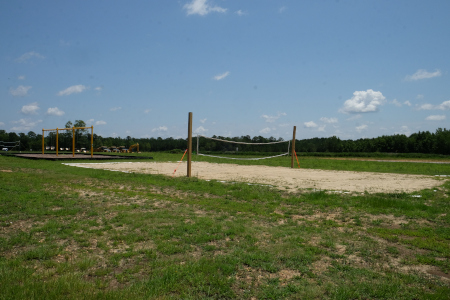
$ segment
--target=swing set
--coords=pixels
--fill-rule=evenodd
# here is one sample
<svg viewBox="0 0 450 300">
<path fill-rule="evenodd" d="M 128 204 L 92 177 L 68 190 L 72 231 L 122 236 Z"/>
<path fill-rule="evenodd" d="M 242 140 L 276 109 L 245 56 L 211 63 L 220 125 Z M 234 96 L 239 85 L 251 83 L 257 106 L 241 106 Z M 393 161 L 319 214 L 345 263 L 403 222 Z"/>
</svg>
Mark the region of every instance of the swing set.
<svg viewBox="0 0 450 300">
<path fill-rule="evenodd" d="M 72 154 L 74 158 L 75 152 L 75 130 L 80 129 L 91 129 L 91 148 L 90 146 L 91 159 L 93 156 L 93 126 L 89 127 L 78 127 L 66 128 L 58 129 L 60 128 L 52 129 L 43 129 L 42 132 L 42 154 L 44 154 L 45 145 L 44 139 L 44 135 L 45 131 L 56 131 L 56 154 L 58 157 L 58 152 L 59 148 L 58 145 L 58 141 L 59 131 L 62 130 L 72 130 Z"/>
</svg>

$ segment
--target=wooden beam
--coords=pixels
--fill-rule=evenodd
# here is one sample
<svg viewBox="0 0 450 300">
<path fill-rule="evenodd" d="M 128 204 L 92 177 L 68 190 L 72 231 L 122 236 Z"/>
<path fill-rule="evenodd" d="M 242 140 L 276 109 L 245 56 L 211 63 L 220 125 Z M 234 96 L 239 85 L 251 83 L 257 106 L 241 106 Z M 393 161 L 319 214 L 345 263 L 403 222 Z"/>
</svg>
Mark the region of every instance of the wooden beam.
<svg viewBox="0 0 450 300">
<path fill-rule="evenodd" d="M 295 148 L 296 131 L 296 126 L 294 126 L 293 129 L 293 137 L 292 142 L 291 159 L 291 168 L 294 168 L 294 164 Z"/>
<path fill-rule="evenodd" d="M 192 149 L 192 112 L 189 112 L 188 127 L 188 142 L 187 147 L 188 151 L 187 164 L 187 177 L 191 177 L 191 171 Z"/>
</svg>

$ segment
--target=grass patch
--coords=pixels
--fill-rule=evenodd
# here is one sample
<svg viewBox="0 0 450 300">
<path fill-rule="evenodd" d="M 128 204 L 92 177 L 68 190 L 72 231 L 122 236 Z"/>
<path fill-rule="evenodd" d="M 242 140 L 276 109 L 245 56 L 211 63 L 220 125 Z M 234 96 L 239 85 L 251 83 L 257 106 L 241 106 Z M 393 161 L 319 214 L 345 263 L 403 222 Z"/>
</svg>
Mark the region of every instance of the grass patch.
<svg viewBox="0 0 450 300">
<path fill-rule="evenodd" d="M 192 178 L 171 178 L 158 175 L 129 174 L 99 170 L 66 167 L 57 162 L 35 161 L 0 156 L 0 168 L 13 171 L 0 173 L 0 299 L 46 298 L 53 299 L 67 298 L 126 299 L 232 298 L 295 299 L 387 299 L 446 299 L 450 293 L 448 280 L 450 252 L 449 182 L 443 181 L 443 187 L 437 191 L 423 190 L 420 199 L 407 194 L 366 194 L 357 196 L 316 192 L 291 195 L 264 187 L 237 183 L 232 185 Z M 413 164 L 400 172 L 432 173 L 420 164 Z M 350 164 L 350 168 L 377 171 L 380 164 Z M 344 164 L 334 163 L 323 169 L 342 168 Z M 154 159 L 180 159 L 168 154 Z M 392 166 L 385 170 L 396 171 L 396 166 Z"/>
</svg>

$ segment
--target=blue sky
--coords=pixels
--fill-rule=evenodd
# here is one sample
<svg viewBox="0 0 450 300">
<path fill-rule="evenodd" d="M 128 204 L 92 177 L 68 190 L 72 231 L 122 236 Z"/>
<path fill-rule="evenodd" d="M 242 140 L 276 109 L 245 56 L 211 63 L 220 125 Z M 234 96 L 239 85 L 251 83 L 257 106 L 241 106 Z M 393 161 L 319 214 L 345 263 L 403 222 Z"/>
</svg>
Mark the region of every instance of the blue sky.
<svg viewBox="0 0 450 300">
<path fill-rule="evenodd" d="M 188 112 L 193 112 L 193 130 L 203 135 L 238 136 L 242 135 L 291 138 L 293 126 L 297 126 L 297 139 L 334 136 L 344 139 L 354 139 L 396 134 L 407 134 L 428 130 L 433 132 L 440 127 L 449 129 L 450 111 L 450 1 L 381 0 L 351 1 L 248 0 L 110 1 L 15 1 L 0 1 L 0 130 L 41 133 L 42 128 L 63 128 L 66 122 L 80 119 L 95 127 L 93 132 L 103 136 L 162 137 L 186 138 Z"/>
</svg>

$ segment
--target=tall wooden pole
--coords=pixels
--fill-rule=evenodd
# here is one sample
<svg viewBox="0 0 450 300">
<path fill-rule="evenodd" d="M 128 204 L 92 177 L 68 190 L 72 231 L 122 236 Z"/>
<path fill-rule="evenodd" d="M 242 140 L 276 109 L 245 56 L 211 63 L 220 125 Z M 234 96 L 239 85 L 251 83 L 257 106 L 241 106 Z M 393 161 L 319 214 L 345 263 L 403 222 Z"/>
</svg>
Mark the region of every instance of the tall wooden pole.
<svg viewBox="0 0 450 300">
<path fill-rule="evenodd" d="M 93 126 L 91 126 L 91 152 L 90 150 L 91 154 L 91 158 L 93 158 Z"/>
<path fill-rule="evenodd" d="M 75 129 L 73 126 L 72 129 L 73 136 L 72 143 L 72 152 L 74 158 L 75 150 Z"/>
<path fill-rule="evenodd" d="M 294 168 L 294 164 L 295 148 L 296 131 L 296 126 L 294 126 L 293 129 L 293 137 L 292 142 L 291 159 L 291 168 Z"/>
<path fill-rule="evenodd" d="M 188 142 L 187 147 L 188 153 L 187 162 L 187 177 L 191 177 L 191 168 L 192 150 L 192 112 L 189 112 L 188 127 Z"/>
<path fill-rule="evenodd" d="M 56 156 L 58 156 L 58 146 L 59 148 L 58 141 L 58 128 L 56 128 Z"/>
<path fill-rule="evenodd" d="M 42 131 L 42 154 L 44 154 L 44 128 Z"/>
</svg>

